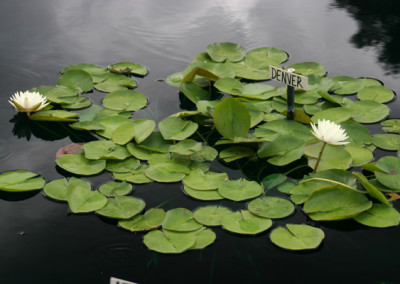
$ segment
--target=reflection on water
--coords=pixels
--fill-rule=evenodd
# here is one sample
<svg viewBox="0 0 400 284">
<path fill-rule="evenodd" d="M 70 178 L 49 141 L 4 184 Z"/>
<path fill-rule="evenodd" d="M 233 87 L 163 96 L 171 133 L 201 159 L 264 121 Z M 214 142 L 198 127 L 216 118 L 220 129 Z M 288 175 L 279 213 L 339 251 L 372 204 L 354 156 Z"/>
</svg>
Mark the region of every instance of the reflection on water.
<svg viewBox="0 0 400 284">
<path fill-rule="evenodd" d="M 345 9 L 358 23 L 358 31 L 350 39 L 351 43 L 358 48 L 366 48 L 371 47 L 375 49 L 378 53 L 377 57 L 380 63 L 382 63 L 388 74 L 398 74 L 400 71 L 400 37 L 398 36 L 400 28 L 400 1 L 381 1 L 367 0 L 363 1 L 343 0 L 336 0 L 331 6 L 338 8 Z"/>
</svg>

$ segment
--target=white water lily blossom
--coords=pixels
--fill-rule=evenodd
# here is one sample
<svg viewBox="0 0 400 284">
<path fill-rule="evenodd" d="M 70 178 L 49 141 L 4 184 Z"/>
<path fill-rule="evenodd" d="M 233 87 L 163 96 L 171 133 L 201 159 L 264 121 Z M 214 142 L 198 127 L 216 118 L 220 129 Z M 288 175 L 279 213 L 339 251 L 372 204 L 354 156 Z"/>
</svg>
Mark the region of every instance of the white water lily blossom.
<svg viewBox="0 0 400 284">
<path fill-rule="evenodd" d="M 46 97 L 37 92 L 32 92 L 27 91 L 23 92 L 17 92 L 10 98 L 9 102 L 17 111 L 22 112 L 26 112 L 29 116 L 31 112 L 35 112 L 40 110 L 47 106 L 50 102 L 47 101 Z"/>
<path fill-rule="evenodd" d="M 318 120 L 318 126 L 312 123 L 311 124 L 313 131 L 310 132 L 318 139 L 328 144 L 333 145 L 344 145 L 350 143 L 345 141 L 348 137 L 344 129 L 341 128 L 341 126 L 329 120 L 322 119 L 324 120 Z"/>
</svg>

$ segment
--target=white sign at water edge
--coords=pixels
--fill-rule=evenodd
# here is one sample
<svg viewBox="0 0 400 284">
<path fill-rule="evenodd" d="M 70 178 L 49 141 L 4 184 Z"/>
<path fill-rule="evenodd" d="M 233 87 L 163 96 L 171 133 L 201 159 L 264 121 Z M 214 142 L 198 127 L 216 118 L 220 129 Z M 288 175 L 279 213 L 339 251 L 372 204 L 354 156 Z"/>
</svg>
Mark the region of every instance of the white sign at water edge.
<svg viewBox="0 0 400 284">
<path fill-rule="evenodd" d="M 293 73 L 287 71 L 270 65 L 269 67 L 270 79 L 274 80 L 293 87 L 305 90 L 308 90 L 308 77 L 303 76 Z"/>
</svg>

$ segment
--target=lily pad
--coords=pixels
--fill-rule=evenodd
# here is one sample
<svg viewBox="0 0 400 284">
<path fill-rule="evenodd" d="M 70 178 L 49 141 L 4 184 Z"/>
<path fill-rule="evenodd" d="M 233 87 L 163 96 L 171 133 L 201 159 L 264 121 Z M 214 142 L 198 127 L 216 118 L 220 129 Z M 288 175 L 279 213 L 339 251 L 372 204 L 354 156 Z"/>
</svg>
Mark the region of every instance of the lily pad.
<svg viewBox="0 0 400 284">
<path fill-rule="evenodd" d="M 332 77 L 332 80 L 334 84 L 331 88 L 330 91 L 332 91 L 336 94 L 341 95 L 348 95 L 353 94 L 358 92 L 362 89 L 364 88 L 364 84 L 362 80 L 348 76 L 335 76 L 337 77 Z"/>
<path fill-rule="evenodd" d="M 360 166 L 369 162 L 374 158 L 373 153 L 369 150 L 365 148 L 359 147 L 345 146 L 345 150 L 351 154 L 353 160 L 351 165 L 354 167 Z"/>
<path fill-rule="evenodd" d="M 201 150 L 202 149 L 202 145 L 201 143 L 191 139 L 187 139 L 179 142 L 176 144 L 170 146 L 169 149 L 170 152 L 175 153 L 182 155 L 191 155 Z"/>
<path fill-rule="evenodd" d="M 188 234 L 194 234 L 195 238 L 195 244 L 189 250 L 202 249 L 211 244 L 215 241 L 216 237 L 216 235 L 212 230 L 208 229 L 205 229 L 204 227 L 196 231 L 187 233 Z M 170 233 L 174 233 L 176 232 L 172 232 Z"/>
<path fill-rule="evenodd" d="M 335 108 L 331 108 L 324 110 L 318 112 L 314 114 L 311 119 L 316 124 L 318 120 L 322 120 L 324 119 L 329 120 L 336 123 L 340 123 L 347 120 L 351 118 L 353 114 L 353 111 L 349 109 L 341 107 L 337 107 Z"/>
<path fill-rule="evenodd" d="M 328 186 L 315 190 L 306 201 L 303 208 L 308 214 L 311 219 L 319 221 L 328 221 L 345 219 L 354 217 L 364 211 L 368 210 L 372 206 L 372 202 L 370 201 L 362 194 L 346 188 L 342 186 Z"/>
<path fill-rule="evenodd" d="M 165 211 L 160 208 L 151 208 L 143 214 L 134 216 L 132 219 L 124 220 L 120 220 L 118 223 L 119 226 L 130 231 L 134 232 L 143 231 L 147 231 L 155 229 L 160 227 L 165 217 Z"/>
<path fill-rule="evenodd" d="M 286 69 L 293 68 L 295 69 L 295 73 L 298 74 L 305 76 L 313 75 L 322 76 L 326 74 L 326 70 L 324 66 L 316 62 L 301 62 L 303 63 L 299 63 L 288 66 Z"/>
<path fill-rule="evenodd" d="M 386 150 L 395 151 L 399 149 L 400 149 L 400 135 L 396 134 L 375 134 L 372 138 L 372 143 L 376 146 L 382 149 Z"/>
<path fill-rule="evenodd" d="M 140 213 L 144 209 L 146 205 L 144 201 L 140 199 L 129 196 L 117 196 L 114 198 L 108 198 L 107 204 L 101 209 L 95 212 L 98 214 L 106 217 L 118 219 L 128 219 Z"/>
<path fill-rule="evenodd" d="M 157 131 L 153 131 L 146 139 L 139 144 L 137 144 L 138 147 L 142 149 L 159 153 L 167 153 L 169 150 L 169 148 L 173 142 L 172 141 L 164 140 L 164 139 L 161 133 Z"/>
<path fill-rule="evenodd" d="M 225 149 L 220 152 L 219 157 L 225 161 L 226 162 L 231 162 L 242 158 L 254 156 L 255 152 L 252 148 L 243 146 L 232 146 Z"/>
<path fill-rule="evenodd" d="M 236 212 L 228 214 L 222 217 L 221 224 L 223 228 L 231 232 L 240 234 L 253 235 L 263 232 L 270 228 L 272 226 L 272 222 L 270 219 L 259 217 L 245 210 L 241 210 L 240 212 Z"/>
<path fill-rule="evenodd" d="M 282 248 L 290 250 L 304 250 L 313 249 L 317 248 L 325 237 L 324 233 L 321 229 L 313 227 L 308 225 L 294 224 L 286 224 L 286 228 L 280 227 L 276 228 L 271 232 L 270 237 L 271 241 L 276 245 Z"/>
<path fill-rule="evenodd" d="M 200 169 L 196 169 L 191 171 L 189 175 L 185 176 L 183 180 L 185 186 L 188 186 L 193 189 L 198 190 L 213 190 L 217 189 L 220 183 L 226 180 L 228 180 L 228 175 L 225 173 L 208 172 L 204 172 Z"/>
<path fill-rule="evenodd" d="M 371 197 L 372 197 L 384 204 L 389 206 L 390 205 L 384 194 L 379 190 L 371 183 L 369 181 L 362 173 L 358 172 L 353 172 L 353 175 L 355 175 L 359 181 Z"/>
<path fill-rule="evenodd" d="M 189 81 L 180 85 L 179 89 L 188 99 L 194 103 L 196 103 L 200 100 L 210 100 L 210 93 L 193 82 Z"/>
<path fill-rule="evenodd" d="M 400 119 L 389 119 L 382 122 L 381 123 L 382 128 L 385 132 L 394 133 L 400 134 Z"/>
<path fill-rule="evenodd" d="M 195 244 L 196 240 L 194 234 L 174 234 L 167 231 L 154 230 L 149 232 L 145 235 L 143 240 L 145 245 L 150 249 L 156 251 L 160 253 L 169 253 L 173 254 L 180 253 L 190 248 Z"/>
<path fill-rule="evenodd" d="M 244 62 L 242 61 L 237 63 L 227 62 L 224 64 L 227 66 L 234 72 L 236 77 L 251 80 L 265 80 L 269 79 L 269 71 L 264 69 L 258 69 L 248 65 Z M 276 65 L 280 68 L 279 64 L 275 63 L 274 65 Z"/>
<path fill-rule="evenodd" d="M 15 192 L 19 192 L 37 190 L 42 189 L 45 184 L 44 178 L 38 177 L 38 174 L 23 170 L 14 170 L 16 171 L 11 171 L 0 174 L 0 190 L 4 191 Z"/>
<path fill-rule="evenodd" d="M 105 68 L 96 65 L 84 63 L 79 63 L 81 64 L 73 64 L 68 66 L 64 68 L 61 72 L 63 74 L 71 70 L 73 70 L 77 69 L 82 70 L 90 74 L 91 75 L 100 75 L 108 72 L 107 71 Z"/>
<path fill-rule="evenodd" d="M 347 109 L 351 110 L 353 119 L 358 122 L 363 123 L 374 123 L 378 122 L 388 116 L 390 111 L 387 106 L 374 101 L 366 100 L 362 101 L 357 101 L 347 107 Z"/>
<path fill-rule="evenodd" d="M 193 214 L 190 210 L 183 208 L 175 208 L 167 211 L 166 215 L 162 224 L 163 229 L 180 232 L 185 232 L 194 231 L 202 227 L 203 225 L 199 223 L 194 219 Z"/>
<path fill-rule="evenodd" d="M 106 166 L 105 170 L 112 172 L 119 172 L 123 173 L 126 172 L 130 172 L 137 169 L 140 165 L 140 161 L 133 157 L 129 157 L 129 158 L 122 160 L 107 160 Z"/>
<path fill-rule="evenodd" d="M 353 159 L 349 152 L 345 150 L 344 146 L 335 146 L 327 144 L 323 152 L 317 171 L 321 171 L 331 169 L 347 169 L 352 165 Z M 309 155 L 308 164 L 311 168 L 314 168 L 316 163 L 317 158 L 322 147 L 322 142 L 320 142 L 308 145 L 304 148 L 304 154 Z"/>
<path fill-rule="evenodd" d="M 377 163 L 376 161 L 375 167 L 380 171 L 374 171 L 376 177 L 379 182 L 383 185 L 391 189 L 395 192 L 400 192 L 400 160 L 398 157 L 386 156 L 381 158 Z"/>
<path fill-rule="evenodd" d="M 220 226 L 222 217 L 232 212 L 229 208 L 221 206 L 206 206 L 198 209 L 193 213 L 193 215 L 196 221 L 204 225 L 209 226 Z"/>
<path fill-rule="evenodd" d="M 89 107 L 92 103 L 92 102 L 89 98 L 82 96 L 78 96 L 73 102 L 67 103 L 61 103 L 61 107 L 65 109 L 80 109 Z"/>
<path fill-rule="evenodd" d="M 132 185 L 124 181 L 122 182 L 118 182 L 113 181 L 102 184 L 99 188 L 99 192 L 108 197 L 124 196 L 132 192 Z"/>
<path fill-rule="evenodd" d="M 231 200 L 236 201 L 241 201 L 253 198 L 258 196 L 262 194 L 263 190 L 262 186 L 258 183 L 254 181 L 250 181 L 243 179 L 236 180 L 226 180 L 222 182 L 218 185 L 218 192 L 224 197 Z"/>
<path fill-rule="evenodd" d="M 183 189 L 184 193 L 185 193 L 191 197 L 196 199 L 205 201 L 220 200 L 224 199 L 224 197 L 223 196 L 219 194 L 218 190 L 209 190 L 205 191 L 203 190 L 199 190 L 193 189 L 185 185 Z"/>
<path fill-rule="evenodd" d="M 135 131 L 133 121 L 126 121 L 121 124 L 115 129 L 111 135 L 112 141 L 114 143 L 120 145 L 124 145 L 128 143 L 132 140 L 135 135 Z"/>
<path fill-rule="evenodd" d="M 67 87 L 61 86 L 39 86 L 28 90 L 32 92 L 37 92 L 46 97 L 48 101 L 59 104 L 64 103 L 71 103 L 75 101 L 77 97 L 77 92 Z"/>
<path fill-rule="evenodd" d="M 149 178 L 155 181 L 168 183 L 181 181 L 185 176 L 185 174 L 181 172 L 176 172 L 173 168 L 172 170 L 168 164 L 159 164 L 161 165 L 157 165 L 151 166 L 144 171 L 145 175 Z"/>
<path fill-rule="evenodd" d="M 346 141 L 350 143 L 346 145 L 348 146 L 361 146 L 367 145 L 372 143 L 371 139 L 371 135 L 368 129 L 363 125 L 357 122 L 349 120 L 341 123 L 340 122 L 340 126 L 346 131 L 348 137 Z"/>
<path fill-rule="evenodd" d="M 106 160 L 90 160 L 86 159 L 83 153 L 77 154 L 66 154 L 59 157 L 56 160 L 57 165 L 69 172 L 80 175 L 93 175 L 99 173 L 105 169 L 106 164 Z"/>
<path fill-rule="evenodd" d="M 294 205 L 289 201 L 285 199 L 276 197 L 261 197 L 251 201 L 248 205 L 248 210 L 255 215 L 266 218 L 283 218 L 288 216 L 293 213 L 294 209 Z"/>
<path fill-rule="evenodd" d="M 98 191 L 93 191 L 87 188 L 83 187 L 72 187 L 68 193 L 68 203 L 70 208 L 73 213 L 86 213 L 98 210 L 104 207 L 107 202 L 107 198 Z"/>
<path fill-rule="evenodd" d="M 369 210 L 365 211 L 354 217 L 354 220 L 366 226 L 382 228 L 394 226 L 398 226 L 400 222 L 400 213 L 395 209 L 387 205 L 383 204 L 374 204 Z"/>
<path fill-rule="evenodd" d="M 213 61 L 218 62 L 223 62 L 227 60 L 227 61 L 236 62 L 241 61 L 244 57 L 246 53 L 245 49 L 239 45 L 229 42 L 223 42 L 221 43 L 215 43 L 211 44 L 206 47 L 206 50 L 208 54 L 212 59 Z"/>
<path fill-rule="evenodd" d="M 134 90 L 117 90 L 119 91 L 114 91 L 105 96 L 103 100 L 103 105 L 107 108 L 119 111 L 136 111 L 143 108 L 147 105 L 147 99 L 141 92 Z"/>
<path fill-rule="evenodd" d="M 362 90 L 358 92 L 357 96 L 359 100 L 369 100 L 374 101 L 380 103 L 385 103 L 391 101 L 394 97 L 394 93 L 391 89 L 381 86 L 371 86 L 369 87 L 363 88 Z"/>
<path fill-rule="evenodd" d="M 79 187 L 83 188 L 87 190 L 91 190 L 91 185 L 86 181 L 82 179 L 72 177 L 68 180 L 65 178 L 57 179 L 50 182 L 45 185 L 43 189 L 45 195 L 51 198 L 62 201 L 68 201 L 68 196 L 69 192 L 72 188 Z"/>
<path fill-rule="evenodd" d="M 158 125 L 159 128 L 162 135 L 164 139 L 169 140 L 183 140 L 187 138 L 193 134 L 197 129 L 198 128 L 198 124 L 191 121 L 184 120 L 180 118 L 170 117 L 167 118 L 162 120 Z"/>
<path fill-rule="evenodd" d="M 284 62 L 287 61 L 288 57 L 289 57 L 288 53 L 282 50 L 272 47 L 260 47 L 262 48 L 258 48 L 250 50 L 245 57 L 245 62 L 249 65 L 258 68 L 268 68 L 269 65 L 273 65 L 270 63 L 277 63 L 279 64 Z"/>
<path fill-rule="evenodd" d="M 64 86 L 72 89 L 77 91 L 79 93 L 87 92 L 91 91 L 93 87 L 93 83 L 92 78 L 89 73 L 86 72 L 86 71 L 75 69 L 64 72 L 62 76 L 58 79 L 57 84 L 58 85 Z"/>
<path fill-rule="evenodd" d="M 84 151 L 85 158 L 91 160 L 108 159 L 123 160 L 131 156 L 126 147 L 114 144 L 112 141 L 106 140 L 96 140 L 98 141 L 93 141 L 85 144 L 81 147 Z"/>
<path fill-rule="evenodd" d="M 93 75 L 93 80 L 98 80 L 98 82 L 94 84 L 94 88 L 95 88 L 100 91 L 107 92 L 111 92 L 119 90 L 127 90 L 127 88 L 134 88 L 137 86 L 137 82 L 134 79 L 124 75 L 120 74 L 108 73 L 104 73 L 106 74 L 102 74 L 95 77 Z"/>
<path fill-rule="evenodd" d="M 44 110 L 42 111 L 36 112 L 30 115 L 29 119 L 37 121 L 52 121 L 69 122 L 73 122 L 77 121 L 78 117 L 78 114 L 63 110 Z"/>
<path fill-rule="evenodd" d="M 127 118 L 122 116 L 116 115 L 118 116 L 110 116 L 103 119 L 99 120 L 100 124 L 104 127 L 104 130 L 96 131 L 96 133 L 106 138 L 111 139 L 112 139 L 112 133 L 123 123 L 131 121 Z"/>
<path fill-rule="evenodd" d="M 148 165 L 141 165 L 138 169 L 134 170 L 135 171 L 121 173 L 117 172 L 113 172 L 113 175 L 116 180 L 128 181 L 128 182 L 136 184 L 143 184 L 147 183 L 152 182 L 152 179 L 148 178 L 144 173 L 144 172 L 148 167 Z"/>
<path fill-rule="evenodd" d="M 121 74 L 131 74 L 135 75 L 144 76 L 148 74 L 148 71 L 146 67 L 140 64 L 129 62 L 119 62 L 121 63 L 117 63 L 109 65 L 108 68 L 111 72 Z"/>
</svg>

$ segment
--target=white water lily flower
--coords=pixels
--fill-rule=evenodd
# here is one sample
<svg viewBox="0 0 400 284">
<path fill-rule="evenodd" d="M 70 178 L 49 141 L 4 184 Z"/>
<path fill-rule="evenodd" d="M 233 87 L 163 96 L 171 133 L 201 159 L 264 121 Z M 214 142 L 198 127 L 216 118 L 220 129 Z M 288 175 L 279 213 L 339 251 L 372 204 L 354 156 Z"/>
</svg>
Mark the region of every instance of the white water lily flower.
<svg viewBox="0 0 400 284">
<path fill-rule="evenodd" d="M 25 112 L 29 115 L 31 112 L 35 112 L 40 110 L 47 106 L 49 103 L 46 98 L 39 93 L 37 92 L 32 92 L 26 91 L 24 92 L 17 92 L 10 98 L 9 102 L 17 111 L 21 112 Z"/>
<path fill-rule="evenodd" d="M 316 124 L 311 123 L 311 125 L 314 131 L 310 132 L 318 139 L 328 144 L 333 145 L 342 145 L 350 143 L 345 141 L 348 137 L 346 134 L 345 130 L 341 128 L 341 126 L 335 123 L 328 120 L 323 119 L 322 121 L 318 119 L 318 126 L 314 125 Z"/>
</svg>

